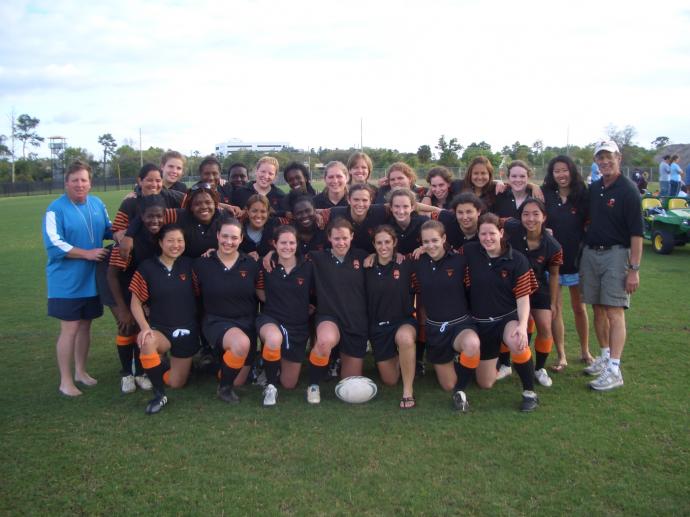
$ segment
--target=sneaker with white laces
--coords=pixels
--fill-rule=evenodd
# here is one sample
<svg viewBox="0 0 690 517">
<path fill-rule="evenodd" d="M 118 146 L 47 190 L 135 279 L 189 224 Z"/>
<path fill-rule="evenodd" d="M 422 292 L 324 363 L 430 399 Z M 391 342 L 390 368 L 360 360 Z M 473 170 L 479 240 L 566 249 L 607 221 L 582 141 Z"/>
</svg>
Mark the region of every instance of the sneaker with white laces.
<svg viewBox="0 0 690 517">
<path fill-rule="evenodd" d="M 597 376 L 601 374 L 608 365 L 608 359 L 600 355 L 588 366 L 583 369 L 583 372 L 588 375 Z"/>
<path fill-rule="evenodd" d="M 462 391 L 458 390 L 453 393 L 453 405 L 454 409 L 460 412 L 465 413 L 469 410 L 469 403 L 467 400 L 466 394 Z"/>
<path fill-rule="evenodd" d="M 308 387 L 307 392 L 307 400 L 309 404 L 320 404 L 321 400 L 320 395 L 320 389 L 318 385 L 314 384 Z"/>
<path fill-rule="evenodd" d="M 589 384 L 591 389 L 599 391 L 608 391 L 623 386 L 624 382 L 621 372 L 617 373 L 613 372 L 610 368 L 606 368 L 598 377 Z"/>
<path fill-rule="evenodd" d="M 552 387 L 552 380 L 549 376 L 545 368 L 540 369 L 535 371 L 535 378 L 542 386 L 547 387 Z"/>
<path fill-rule="evenodd" d="M 510 366 L 505 365 L 501 365 L 498 371 L 496 377 L 496 381 L 501 380 L 511 375 L 512 375 L 512 367 Z"/>
<path fill-rule="evenodd" d="M 263 392 L 264 397 L 263 402 L 263 406 L 267 407 L 276 405 L 277 401 L 278 391 L 276 387 L 272 384 L 267 384 Z"/>
<path fill-rule="evenodd" d="M 132 393 L 136 391 L 136 385 L 134 376 L 130 374 L 122 377 L 121 380 L 121 393 L 128 394 Z"/>
<path fill-rule="evenodd" d="M 520 412 L 529 412 L 533 411 L 538 408 L 539 404 L 538 397 L 536 393 L 532 391 L 524 390 L 522 395 L 522 399 L 520 407 Z"/>
<path fill-rule="evenodd" d="M 141 389 L 147 391 L 151 390 L 153 387 L 151 382 L 146 374 L 141 374 L 143 375 L 136 376 L 135 375 L 134 380 L 139 389 Z"/>
</svg>

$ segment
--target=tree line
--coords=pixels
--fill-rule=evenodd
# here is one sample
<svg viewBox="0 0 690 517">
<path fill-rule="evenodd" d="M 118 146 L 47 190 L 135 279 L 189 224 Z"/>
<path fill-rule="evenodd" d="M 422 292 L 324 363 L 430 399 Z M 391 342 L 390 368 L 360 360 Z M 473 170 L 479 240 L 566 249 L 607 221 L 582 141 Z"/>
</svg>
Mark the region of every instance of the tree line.
<svg viewBox="0 0 690 517">
<path fill-rule="evenodd" d="M 158 163 L 160 156 L 167 150 L 157 147 L 150 147 L 145 150 L 134 149 L 132 141 L 126 141 L 120 146 L 110 132 L 98 137 L 97 142 L 102 149 L 98 156 L 81 147 L 67 147 L 60 152 L 57 160 L 40 156 L 30 150 L 37 147 L 46 140 L 36 131 L 41 120 L 24 113 L 13 120 L 10 136 L 0 135 L 0 182 L 26 182 L 50 180 L 54 175 L 59 177 L 67 164 L 78 158 L 90 162 L 97 177 L 120 178 L 132 178 L 136 176 L 142 163 Z M 420 145 L 416 152 L 401 152 L 395 149 L 365 147 L 364 151 L 370 156 L 377 170 L 383 170 L 393 163 L 399 161 L 406 162 L 421 173 L 437 165 L 442 165 L 455 169 L 461 169 L 478 155 L 486 155 L 497 169 L 511 160 L 520 159 L 537 168 L 542 168 L 554 157 L 560 154 L 566 154 L 572 157 L 579 166 L 586 167 L 591 163 L 594 144 L 567 147 L 545 146 L 542 140 L 538 140 L 529 145 L 517 141 L 498 150 L 493 150 L 491 145 L 484 141 L 463 145 L 455 138 L 441 135 L 433 147 L 427 144 Z M 661 136 L 652 141 L 647 149 L 633 142 L 637 132 L 631 125 L 620 129 L 612 124 L 606 128 L 606 134 L 617 143 L 622 151 L 624 166 L 648 168 L 656 165 L 655 156 L 662 148 L 671 143 L 669 137 Z M 349 155 L 358 149 L 335 149 L 323 148 L 302 150 L 286 147 L 281 150 L 268 153 L 277 158 L 281 167 L 292 161 L 305 162 L 313 171 L 321 164 L 334 160 L 346 162 Z M 241 162 L 251 168 L 265 152 L 261 151 L 240 150 L 226 155 L 217 155 L 226 171 L 232 163 Z M 204 157 L 197 151 L 192 151 L 187 158 L 187 174 L 196 176 L 198 164 Z M 12 134 L 21 147 L 21 156 L 8 145 Z"/>
</svg>

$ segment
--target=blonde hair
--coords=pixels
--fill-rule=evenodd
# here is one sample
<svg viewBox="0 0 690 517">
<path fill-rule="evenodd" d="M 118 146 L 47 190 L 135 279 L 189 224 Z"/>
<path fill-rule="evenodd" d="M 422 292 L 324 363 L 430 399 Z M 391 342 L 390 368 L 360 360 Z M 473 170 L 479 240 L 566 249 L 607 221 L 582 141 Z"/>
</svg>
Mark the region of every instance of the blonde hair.
<svg viewBox="0 0 690 517">
<path fill-rule="evenodd" d="M 274 166 L 276 174 L 277 174 L 280 168 L 278 160 L 274 157 L 270 156 L 264 156 L 258 160 L 255 166 L 255 170 L 256 172 L 263 163 L 267 163 Z"/>
<path fill-rule="evenodd" d="M 178 159 L 182 161 L 183 165 L 186 164 L 186 157 L 178 151 L 170 150 L 166 152 L 161 156 L 161 167 L 164 167 L 167 162 L 171 159 Z"/>
<path fill-rule="evenodd" d="M 415 185 L 417 178 L 415 171 L 407 164 L 403 162 L 395 162 L 387 169 L 386 177 L 389 178 L 391 173 L 395 171 L 400 171 L 409 179 L 411 188 Z"/>
</svg>

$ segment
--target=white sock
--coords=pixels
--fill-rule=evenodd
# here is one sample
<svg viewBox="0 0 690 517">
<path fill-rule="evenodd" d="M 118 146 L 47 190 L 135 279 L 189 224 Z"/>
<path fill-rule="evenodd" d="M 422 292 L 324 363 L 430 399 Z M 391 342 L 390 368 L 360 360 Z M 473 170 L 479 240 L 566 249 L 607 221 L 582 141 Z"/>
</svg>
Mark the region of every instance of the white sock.
<svg viewBox="0 0 690 517">
<path fill-rule="evenodd" d="M 607 360 L 610 358 L 610 347 L 602 347 L 601 350 L 601 357 Z"/>
<path fill-rule="evenodd" d="M 608 368 L 614 373 L 617 375 L 620 373 L 620 359 L 615 359 L 609 358 Z"/>
</svg>

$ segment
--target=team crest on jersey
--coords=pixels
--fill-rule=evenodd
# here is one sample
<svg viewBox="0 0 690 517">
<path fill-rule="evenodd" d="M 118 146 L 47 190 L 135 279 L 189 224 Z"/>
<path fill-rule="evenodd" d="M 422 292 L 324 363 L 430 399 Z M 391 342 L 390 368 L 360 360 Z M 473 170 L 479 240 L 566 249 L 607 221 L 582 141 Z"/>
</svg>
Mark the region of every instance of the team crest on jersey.
<svg viewBox="0 0 690 517">
<path fill-rule="evenodd" d="M 501 272 L 501 276 L 504 280 L 505 279 L 509 276 L 509 272 L 506 270 L 502 270 Z"/>
<path fill-rule="evenodd" d="M 359 269 L 360 267 L 360 263 L 358 259 L 354 259 L 356 260 L 353 260 L 353 265 L 354 269 Z"/>
<path fill-rule="evenodd" d="M 239 272 L 241 277 L 244 278 L 248 277 L 247 276 L 247 271 L 245 270 L 240 270 Z"/>
<path fill-rule="evenodd" d="M 608 200 L 607 205 L 609 208 L 613 208 L 615 204 L 615 198 L 612 198 Z"/>
<path fill-rule="evenodd" d="M 572 215 L 576 215 L 577 214 L 577 210 L 574 206 L 572 209 L 571 207 L 571 213 Z"/>
<path fill-rule="evenodd" d="M 369 228 L 367 231 L 370 237 L 373 237 L 374 232 L 374 228 Z"/>
<path fill-rule="evenodd" d="M 454 269 L 450 268 L 446 270 L 446 272 L 448 277 L 452 277 L 454 273 Z"/>
<path fill-rule="evenodd" d="M 395 280 L 398 280 L 400 277 L 400 271 L 396 269 L 397 270 L 394 270 L 392 275 Z"/>
<path fill-rule="evenodd" d="M 297 278 L 297 283 L 300 287 L 301 286 L 304 284 L 304 278 L 298 277 Z"/>
<path fill-rule="evenodd" d="M 538 256 L 536 260 L 538 262 L 536 263 L 542 264 L 544 263 L 545 257 L 543 256 Z"/>
<path fill-rule="evenodd" d="M 187 277 L 187 275 L 183 273 L 179 275 L 179 276 L 182 281 L 186 281 Z"/>
</svg>

